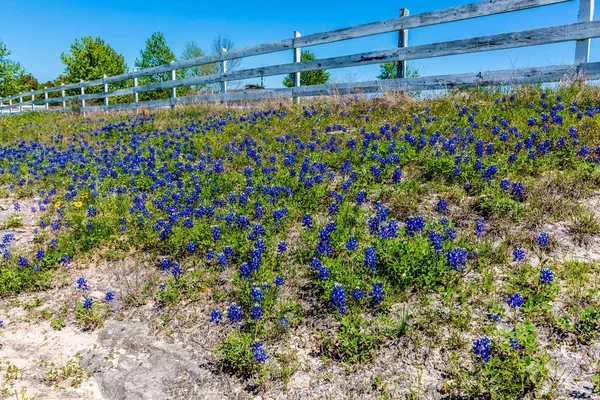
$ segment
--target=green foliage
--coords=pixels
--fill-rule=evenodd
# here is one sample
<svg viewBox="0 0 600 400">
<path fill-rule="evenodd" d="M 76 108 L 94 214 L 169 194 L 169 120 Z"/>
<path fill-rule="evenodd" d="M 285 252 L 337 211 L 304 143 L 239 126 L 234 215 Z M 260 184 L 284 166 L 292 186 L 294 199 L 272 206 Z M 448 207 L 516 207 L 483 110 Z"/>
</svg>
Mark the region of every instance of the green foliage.
<svg viewBox="0 0 600 400">
<path fill-rule="evenodd" d="M 102 304 L 94 301 L 91 308 L 83 308 L 83 302 L 79 301 L 75 306 L 74 314 L 76 320 L 79 324 L 83 330 L 92 330 L 96 328 L 101 327 L 104 323 L 108 314 L 109 308 L 108 304 Z"/>
<path fill-rule="evenodd" d="M 529 396 L 535 397 L 543 387 L 549 373 L 547 366 L 548 356 L 540 350 L 537 340 L 535 326 L 528 321 L 516 325 L 514 333 L 501 333 L 497 339 L 492 341 L 492 350 L 489 362 L 474 358 L 472 369 L 465 373 L 466 385 L 462 388 L 470 395 L 485 398 L 509 400 Z M 511 346 L 510 338 L 518 339 L 520 350 Z"/>
<path fill-rule="evenodd" d="M 376 78 L 382 80 L 391 79 L 395 79 L 400 77 L 397 73 L 397 68 L 398 62 L 388 62 L 380 64 L 380 73 Z M 417 69 L 412 69 L 408 68 L 407 71 L 407 78 L 411 78 L 420 77 L 419 73 Z"/>
<path fill-rule="evenodd" d="M 155 32 L 146 42 L 145 46 L 140 52 L 140 57 L 136 58 L 134 66 L 138 69 L 143 69 L 155 67 L 175 61 L 176 57 L 167 44 L 166 39 L 161 32 Z M 153 91 L 140 93 L 138 98 L 142 101 L 161 99 L 170 97 L 170 89 L 162 89 Z M 172 80 L 171 79 L 171 72 L 166 72 L 139 78 L 139 84 L 144 85 Z M 184 71 L 178 70 L 179 77 L 183 77 Z"/>
<path fill-rule="evenodd" d="M 301 86 L 305 86 L 326 84 L 330 78 L 330 73 L 324 70 L 318 70 L 314 71 L 300 72 L 300 82 Z M 315 54 L 307 50 L 303 50 L 301 53 L 301 62 L 306 62 L 311 61 L 316 59 Z M 283 79 L 283 85 L 287 87 L 294 87 L 294 74 L 290 74 Z"/>
<path fill-rule="evenodd" d="M 218 72 L 218 65 L 213 63 L 214 64 L 205 64 L 198 66 L 188 68 L 184 70 L 184 77 L 189 78 L 214 74 L 214 73 Z M 182 60 L 188 60 L 205 56 L 206 54 L 194 40 L 190 40 L 185 45 L 180 58 Z M 215 84 L 206 84 L 190 87 L 192 91 L 197 93 L 202 91 L 215 90 L 216 86 Z"/>
<path fill-rule="evenodd" d="M 595 309 L 595 308 L 591 306 L 583 309 L 579 315 L 579 319 L 575 325 L 576 330 L 579 338 L 582 343 L 587 344 L 591 344 L 596 337 L 600 328 L 600 311 Z"/>
<path fill-rule="evenodd" d="M 263 370 L 264 364 L 256 362 L 252 353 L 252 350 L 250 346 L 253 341 L 253 335 L 249 333 L 235 331 L 230 334 L 214 352 L 220 357 L 219 363 L 221 370 L 229 372 L 239 376 L 250 376 L 258 373 Z"/>
<path fill-rule="evenodd" d="M 62 53 L 60 57 L 65 67 L 64 72 L 66 76 L 67 82 L 72 83 L 101 79 L 104 75 L 111 76 L 123 74 L 127 72 L 128 68 L 123 56 L 115 51 L 113 48 L 100 37 L 85 36 L 75 40 L 71 45 L 68 53 Z M 93 86 L 86 88 L 86 93 L 96 93 L 104 91 L 102 86 Z M 125 82 L 119 82 L 114 84 L 112 90 L 124 87 Z"/>
<path fill-rule="evenodd" d="M 66 323 L 65 323 L 64 319 L 60 318 L 56 318 L 51 321 L 51 327 L 55 330 L 59 331 L 66 327 Z"/>
<path fill-rule="evenodd" d="M 11 52 L 4 43 L 0 39 L 0 98 L 17 94 L 27 90 L 24 77 L 26 73 L 25 70 L 21 64 L 9 58 Z"/>
</svg>

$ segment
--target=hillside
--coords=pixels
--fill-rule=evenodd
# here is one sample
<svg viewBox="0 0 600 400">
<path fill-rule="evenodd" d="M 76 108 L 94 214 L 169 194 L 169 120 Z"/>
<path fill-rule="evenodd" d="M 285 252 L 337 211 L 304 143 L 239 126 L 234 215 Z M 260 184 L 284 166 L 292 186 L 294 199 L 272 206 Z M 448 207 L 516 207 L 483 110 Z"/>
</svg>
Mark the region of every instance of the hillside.
<svg viewBox="0 0 600 400">
<path fill-rule="evenodd" d="M 230 398 L 316 399 L 597 398 L 600 384 L 600 90 L 574 84 L 546 90 L 528 85 L 505 92 L 497 90 L 456 91 L 431 100 L 389 94 L 373 100 L 350 97 L 307 100 L 300 107 L 278 102 L 241 107 L 193 106 L 131 114 L 28 114 L 0 119 L 0 368 L 0 397 L 45 399 Z"/>
</svg>

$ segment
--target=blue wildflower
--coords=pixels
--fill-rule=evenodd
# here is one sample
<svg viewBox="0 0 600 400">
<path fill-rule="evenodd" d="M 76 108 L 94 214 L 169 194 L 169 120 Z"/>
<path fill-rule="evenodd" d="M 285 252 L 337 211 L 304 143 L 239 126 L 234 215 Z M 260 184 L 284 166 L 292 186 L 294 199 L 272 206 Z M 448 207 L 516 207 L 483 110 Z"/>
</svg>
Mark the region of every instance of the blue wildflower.
<svg viewBox="0 0 600 400">
<path fill-rule="evenodd" d="M 549 268 L 543 268 L 540 272 L 540 281 L 544 284 L 550 284 L 553 282 L 554 278 L 552 270 Z"/>
<path fill-rule="evenodd" d="M 242 320 L 242 307 L 238 305 L 234 302 L 232 305 L 228 307 L 227 312 L 227 317 L 232 323 L 237 322 L 241 322 Z"/>
<path fill-rule="evenodd" d="M 372 285 L 372 291 L 368 293 L 371 298 L 371 304 L 374 306 L 378 306 L 383 302 L 385 293 L 383 290 L 383 286 L 382 282 L 378 282 L 373 284 Z"/>
<path fill-rule="evenodd" d="M 331 297 L 330 302 L 333 309 L 338 311 L 341 315 L 346 313 L 346 297 L 345 292 L 342 285 L 336 283 L 331 290 Z"/>
<path fill-rule="evenodd" d="M 255 362 L 260 363 L 264 363 L 268 358 L 268 356 L 265 351 L 264 351 L 262 342 L 255 342 L 250 345 L 255 361 Z"/>
<path fill-rule="evenodd" d="M 489 362 L 491 353 L 491 346 L 490 348 L 491 340 L 484 336 L 480 336 L 474 341 L 473 346 L 473 352 L 478 360 L 486 362 Z"/>
<path fill-rule="evenodd" d="M 511 307 L 509 308 L 517 308 L 522 306 L 524 302 L 524 300 L 519 292 L 515 294 L 510 296 L 508 302 L 507 300 L 507 304 Z"/>
<path fill-rule="evenodd" d="M 218 309 L 214 309 L 210 314 L 210 320 L 211 324 L 213 322 L 217 325 L 219 325 L 222 320 L 222 314 L 220 310 Z"/>
</svg>

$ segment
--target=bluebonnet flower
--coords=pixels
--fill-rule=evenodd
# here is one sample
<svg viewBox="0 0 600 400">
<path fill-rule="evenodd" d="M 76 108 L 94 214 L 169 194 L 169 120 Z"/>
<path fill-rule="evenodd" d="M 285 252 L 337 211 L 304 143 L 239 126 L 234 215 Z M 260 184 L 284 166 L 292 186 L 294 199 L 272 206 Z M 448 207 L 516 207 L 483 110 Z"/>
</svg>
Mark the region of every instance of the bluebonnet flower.
<svg viewBox="0 0 600 400">
<path fill-rule="evenodd" d="M 312 218 L 309 214 L 303 215 L 302 226 L 308 229 L 312 229 L 313 225 Z"/>
<path fill-rule="evenodd" d="M 357 242 L 354 236 L 350 236 L 350 237 L 346 243 L 346 249 L 349 251 L 355 251 L 358 246 Z"/>
<path fill-rule="evenodd" d="M 519 342 L 518 338 L 510 338 L 509 340 L 511 344 L 511 347 L 517 349 L 521 349 L 522 347 L 519 343 Z"/>
<path fill-rule="evenodd" d="M 520 248 L 517 248 L 513 250 L 513 261 L 520 262 L 524 262 L 525 257 L 525 253 L 524 249 Z"/>
<path fill-rule="evenodd" d="M 425 226 L 425 222 L 423 216 L 408 216 L 405 222 L 405 232 L 407 236 L 413 236 L 423 230 Z"/>
<path fill-rule="evenodd" d="M 263 316 L 263 312 L 262 308 L 259 304 L 255 304 L 257 305 L 254 305 L 252 309 L 251 308 L 250 316 L 252 320 L 262 320 Z"/>
<path fill-rule="evenodd" d="M 90 298 L 86 298 L 83 303 L 83 305 L 82 305 L 84 309 L 91 309 L 93 305 L 93 301 Z"/>
<path fill-rule="evenodd" d="M 543 268 L 540 272 L 540 281 L 544 284 L 550 284 L 553 282 L 554 278 L 552 270 L 549 268 Z"/>
<path fill-rule="evenodd" d="M 358 300 L 362 299 L 364 296 L 364 294 L 360 287 L 357 286 L 353 288 L 353 290 L 351 296 L 353 299 Z"/>
<path fill-rule="evenodd" d="M 94 206 L 90 205 L 87 210 L 87 215 L 88 217 L 92 217 L 96 216 L 97 212 L 96 208 Z"/>
<path fill-rule="evenodd" d="M 78 290 L 79 289 L 80 289 L 84 291 L 88 290 L 88 286 L 86 280 L 82 277 L 81 277 L 77 279 Z"/>
<path fill-rule="evenodd" d="M 492 164 L 487 168 L 484 171 L 482 177 L 483 175 L 483 179 L 488 180 L 488 181 L 494 178 L 497 173 L 497 166 Z"/>
<path fill-rule="evenodd" d="M 507 303 L 512 309 L 520 307 L 523 305 L 524 301 L 520 293 L 516 293 L 516 294 L 510 296 L 508 301 L 507 302 Z"/>
<path fill-rule="evenodd" d="M 505 191 L 509 191 L 508 190 L 510 186 L 510 183 L 508 179 L 502 179 L 499 186 L 500 186 L 501 190 Z"/>
<path fill-rule="evenodd" d="M 485 226 L 485 220 L 483 219 L 476 221 L 475 228 L 474 232 L 475 236 L 479 237 L 483 237 L 484 236 Z"/>
<path fill-rule="evenodd" d="M 177 278 L 182 275 L 182 270 L 179 264 L 180 263 L 174 262 L 171 267 L 171 272 L 174 277 Z"/>
<path fill-rule="evenodd" d="M 277 275 L 274 281 L 274 285 L 277 286 L 281 286 L 283 284 L 284 280 L 284 278 L 279 275 Z"/>
<path fill-rule="evenodd" d="M 445 198 L 439 198 L 438 203 L 437 201 L 436 208 L 437 212 L 441 213 L 445 213 L 447 210 L 447 202 Z"/>
<path fill-rule="evenodd" d="M 286 317 L 282 315 L 278 322 L 278 325 L 284 329 L 288 329 L 289 327 L 289 323 Z"/>
<path fill-rule="evenodd" d="M 36 257 L 37 259 L 41 259 L 45 257 L 45 253 L 43 249 L 38 249 L 38 251 L 36 253 Z"/>
<path fill-rule="evenodd" d="M 540 247 L 544 247 L 548 246 L 549 242 L 549 237 L 547 233 L 543 232 L 538 236 L 537 242 Z"/>
<path fill-rule="evenodd" d="M 519 201 L 523 199 L 524 193 L 524 187 L 522 183 L 520 182 L 514 182 L 516 183 L 512 183 L 511 195 L 512 195 L 514 199 L 519 200 Z"/>
<path fill-rule="evenodd" d="M 433 230 L 429 232 L 428 237 L 430 241 L 431 246 L 433 247 L 436 252 L 436 253 L 440 253 L 442 250 L 442 243 L 440 243 L 444 240 L 443 236 L 436 231 L 434 230 Z"/>
<path fill-rule="evenodd" d="M 402 175 L 402 171 L 400 167 L 396 167 L 392 175 L 392 180 L 394 184 L 399 184 L 401 181 Z"/>
<path fill-rule="evenodd" d="M 220 227 L 218 226 L 213 226 L 212 231 L 212 233 L 213 241 L 216 242 L 220 241 L 222 239 L 221 234 Z"/>
<path fill-rule="evenodd" d="M 372 285 L 372 291 L 368 293 L 371 298 L 371 304 L 374 306 L 379 306 L 383 301 L 385 292 L 383 290 L 383 286 L 382 282 L 378 282 L 373 284 Z"/>
<path fill-rule="evenodd" d="M 22 267 L 27 267 L 29 264 L 28 260 L 23 256 L 20 256 L 18 262 L 18 264 Z"/>
<path fill-rule="evenodd" d="M 261 303 L 264 298 L 264 295 L 260 287 L 255 283 L 253 283 L 250 291 L 250 295 L 252 299 L 253 303 Z"/>
<path fill-rule="evenodd" d="M 320 266 L 319 269 L 318 274 L 318 278 L 322 280 L 325 280 L 329 278 L 330 276 L 330 269 L 324 266 Z"/>
<path fill-rule="evenodd" d="M 287 243 L 284 241 L 280 241 L 277 246 L 277 252 L 279 253 L 283 253 L 287 251 Z"/>
<path fill-rule="evenodd" d="M 372 247 L 372 246 L 365 249 L 365 254 L 364 265 L 368 267 L 374 269 L 377 262 L 376 253 L 375 247 Z"/>
<path fill-rule="evenodd" d="M 107 302 L 111 302 L 114 298 L 114 294 L 110 291 L 105 294 L 105 299 L 103 299 Z"/>
<path fill-rule="evenodd" d="M 359 191 L 356 196 L 356 204 L 360 206 L 361 205 L 366 201 L 366 193 L 363 191 Z"/>
<path fill-rule="evenodd" d="M 264 351 L 262 342 L 255 342 L 250 345 L 255 361 L 255 362 L 260 363 L 264 363 L 268 358 L 268 356 L 265 351 Z"/>
<path fill-rule="evenodd" d="M 219 325 L 222 320 L 222 314 L 220 310 L 218 309 L 214 309 L 210 314 L 210 320 L 211 324 L 213 322 L 217 325 Z"/>
<path fill-rule="evenodd" d="M 490 348 L 491 340 L 484 336 L 480 336 L 474 341 L 473 346 L 473 353 L 479 361 L 489 362 L 491 354 L 491 346 Z"/>
<path fill-rule="evenodd" d="M 69 264 L 71 260 L 69 255 L 66 253 L 61 256 L 61 263 L 64 265 Z"/>
<path fill-rule="evenodd" d="M 186 248 L 187 252 L 194 254 L 197 250 L 197 248 L 194 241 L 191 241 L 187 243 Z"/>
<path fill-rule="evenodd" d="M 18 203 L 14 203 L 14 211 L 19 212 L 20 210 L 20 204 Z"/>
<path fill-rule="evenodd" d="M 454 270 L 464 270 L 464 265 L 468 258 L 468 253 L 465 249 L 459 248 L 455 248 L 447 253 L 447 259 L 446 264 Z"/>
<path fill-rule="evenodd" d="M 242 307 L 238 305 L 234 302 L 232 305 L 228 307 L 227 312 L 227 317 L 232 323 L 237 322 L 241 322 L 242 320 Z"/>
<path fill-rule="evenodd" d="M 488 313 L 487 315 L 489 319 L 497 321 L 502 321 L 502 318 L 500 314 L 496 313 Z"/>
<path fill-rule="evenodd" d="M 331 297 L 330 302 L 333 309 L 339 311 L 337 312 L 341 314 L 345 314 L 347 310 L 346 309 L 347 304 L 346 301 L 346 297 L 345 292 L 342 285 L 336 283 L 331 290 Z"/>
</svg>

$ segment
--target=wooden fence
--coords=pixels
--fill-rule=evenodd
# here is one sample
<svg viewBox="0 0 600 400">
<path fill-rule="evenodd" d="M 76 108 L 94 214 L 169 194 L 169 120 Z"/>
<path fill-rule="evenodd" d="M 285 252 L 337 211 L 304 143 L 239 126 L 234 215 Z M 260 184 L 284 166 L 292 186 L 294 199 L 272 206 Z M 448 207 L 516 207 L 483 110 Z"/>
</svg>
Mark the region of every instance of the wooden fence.
<svg viewBox="0 0 600 400">
<path fill-rule="evenodd" d="M 570 0 L 488 0 L 414 15 L 402 8 L 400 17 L 302 37 L 297 31 L 292 38 L 188 60 L 184 60 L 110 77 L 24 93 L 0 99 L 0 114 L 10 114 L 40 109 L 48 111 L 66 111 L 72 109 L 66 105 L 75 101 L 82 112 L 168 106 L 200 102 L 256 100 L 336 94 L 371 93 L 385 91 L 407 91 L 430 90 L 496 84 L 555 82 L 567 75 L 593 80 L 600 79 L 600 63 L 589 61 L 590 39 L 600 37 L 600 21 L 593 21 L 594 0 L 579 0 L 579 18 L 578 23 L 412 46 L 408 46 L 408 30 L 422 27 L 574 1 Z M 420 59 L 556 43 L 576 41 L 574 64 L 474 73 L 445 75 L 411 78 L 406 77 L 406 61 Z M 376 64 L 397 61 L 399 79 L 306 86 L 300 86 L 300 72 Z M 399 37 L 397 48 L 301 62 L 300 57 L 301 48 L 398 31 Z M 294 87 L 289 88 L 252 90 L 228 92 L 226 82 L 294 73 Z M 228 71 L 226 61 L 288 50 L 293 50 L 293 59 L 291 63 Z M 217 63 L 221 67 L 215 74 L 177 79 L 176 70 Z M 177 88 L 220 83 L 220 93 L 177 97 Z M 139 102 L 138 93 L 170 89 L 170 98 Z M 157 74 L 165 74 L 171 78 L 157 83 L 139 85 L 137 79 Z M 133 101 L 125 104 L 110 104 L 110 97 L 133 95 Z M 100 86 L 103 92 L 85 94 L 85 88 Z M 86 106 L 86 100 L 104 100 L 101 106 Z M 109 84 L 120 83 L 127 88 L 109 91 Z M 60 92 L 60 97 L 48 97 L 53 92 Z M 67 91 L 78 91 L 73 95 L 66 95 Z"/>
</svg>

